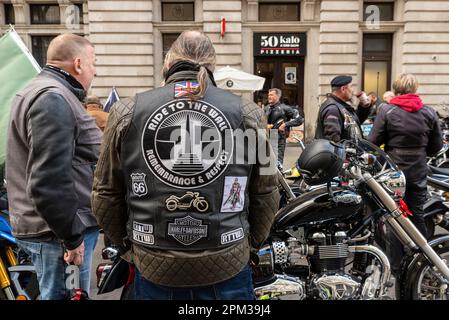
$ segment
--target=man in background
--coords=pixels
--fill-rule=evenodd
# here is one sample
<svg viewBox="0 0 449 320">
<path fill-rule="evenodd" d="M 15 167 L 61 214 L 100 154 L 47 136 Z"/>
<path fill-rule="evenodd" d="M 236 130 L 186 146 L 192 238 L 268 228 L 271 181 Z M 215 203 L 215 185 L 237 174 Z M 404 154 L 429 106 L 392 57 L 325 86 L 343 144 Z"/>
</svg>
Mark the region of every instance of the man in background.
<svg viewBox="0 0 449 320">
<path fill-rule="evenodd" d="M 96 123 L 99 128 L 100 128 L 102 132 L 105 129 L 109 113 L 103 111 L 103 106 L 100 101 L 100 100 L 97 96 L 93 95 L 87 97 L 85 104 L 86 112 L 87 110 L 88 114 L 95 118 Z"/>
</svg>

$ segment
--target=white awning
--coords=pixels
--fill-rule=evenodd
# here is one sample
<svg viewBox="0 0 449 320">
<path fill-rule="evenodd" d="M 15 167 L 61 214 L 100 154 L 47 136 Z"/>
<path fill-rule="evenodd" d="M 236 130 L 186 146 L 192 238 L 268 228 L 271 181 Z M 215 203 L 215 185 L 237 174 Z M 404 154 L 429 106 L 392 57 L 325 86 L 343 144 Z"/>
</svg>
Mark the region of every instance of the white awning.
<svg viewBox="0 0 449 320">
<path fill-rule="evenodd" d="M 218 87 L 227 90 L 238 92 L 252 92 L 262 90 L 265 80 L 265 78 L 251 74 L 245 72 L 237 69 L 227 66 L 221 69 L 214 72 L 214 77 Z"/>
</svg>

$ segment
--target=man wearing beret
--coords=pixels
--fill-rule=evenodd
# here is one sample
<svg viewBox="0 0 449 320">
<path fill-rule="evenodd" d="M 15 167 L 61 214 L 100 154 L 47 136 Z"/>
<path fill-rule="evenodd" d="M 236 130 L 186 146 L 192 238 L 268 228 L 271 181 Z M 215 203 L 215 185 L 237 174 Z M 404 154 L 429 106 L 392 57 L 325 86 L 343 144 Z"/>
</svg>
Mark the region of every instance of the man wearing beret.
<svg viewBox="0 0 449 320">
<path fill-rule="evenodd" d="M 327 100 L 320 106 L 315 137 L 317 139 L 325 139 L 337 142 L 343 139 L 350 139 L 356 137 L 362 138 L 362 131 L 360 126 L 370 113 L 370 104 L 368 99 L 364 96 L 360 97 L 360 103 L 357 110 L 348 102 L 353 98 L 353 90 L 352 77 L 342 75 L 336 77 L 331 81 L 332 93 L 328 95 Z"/>
</svg>

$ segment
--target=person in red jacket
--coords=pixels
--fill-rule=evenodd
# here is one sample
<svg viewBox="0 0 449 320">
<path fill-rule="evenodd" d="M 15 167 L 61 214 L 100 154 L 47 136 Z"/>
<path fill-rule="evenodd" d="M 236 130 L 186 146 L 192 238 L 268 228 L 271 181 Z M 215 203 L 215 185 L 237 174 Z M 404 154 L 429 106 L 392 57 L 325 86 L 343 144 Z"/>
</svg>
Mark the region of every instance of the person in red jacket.
<svg viewBox="0 0 449 320">
<path fill-rule="evenodd" d="M 433 108 L 425 105 L 417 94 L 418 84 L 416 77 L 411 74 L 401 74 L 398 79 L 394 82 L 393 87 L 396 97 L 392 98 L 389 103 L 380 107 L 368 140 L 379 146 L 385 143 L 385 150 L 406 176 L 406 189 L 404 199 L 413 215 L 411 219 L 424 236 L 428 236 L 423 215 L 424 211 L 423 207 L 426 200 L 427 182 L 427 168 L 426 157 L 437 153 L 442 147 L 442 137 L 437 114 Z M 396 260 L 402 257 L 397 254 L 392 254 Z M 393 261 L 393 269 L 400 262 L 400 261 Z M 392 245 L 389 250 L 394 250 Z"/>
</svg>

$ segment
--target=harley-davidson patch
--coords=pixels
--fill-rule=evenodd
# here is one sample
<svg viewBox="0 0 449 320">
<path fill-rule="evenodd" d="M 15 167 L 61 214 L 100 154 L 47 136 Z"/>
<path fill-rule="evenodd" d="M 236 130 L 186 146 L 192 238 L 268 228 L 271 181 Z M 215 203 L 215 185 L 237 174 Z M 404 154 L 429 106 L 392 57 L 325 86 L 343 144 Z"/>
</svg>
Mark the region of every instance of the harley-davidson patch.
<svg viewBox="0 0 449 320">
<path fill-rule="evenodd" d="M 226 176 L 225 178 L 221 211 L 222 212 L 239 212 L 243 211 L 245 202 L 245 192 L 247 181 L 247 176 L 236 177 L 230 176 Z"/>
<path fill-rule="evenodd" d="M 154 243 L 154 235 L 150 234 L 143 233 L 133 230 L 133 240 L 144 244 L 148 244 L 153 245 Z"/>
<path fill-rule="evenodd" d="M 182 210 L 187 210 L 193 208 L 202 213 L 206 211 L 210 207 L 207 201 L 203 196 L 199 196 L 199 192 L 194 192 L 188 191 L 183 196 L 179 197 L 172 195 L 165 200 L 166 207 L 169 211 Z"/>
<path fill-rule="evenodd" d="M 153 225 L 149 224 L 145 224 L 136 222 L 134 220 L 133 225 L 133 230 L 143 233 L 153 234 Z"/>
<path fill-rule="evenodd" d="M 225 170 L 232 156 L 234 147 L 233 130 L 228 120 L 219 109 L 203 101 L 193 101 L 182 99 L 172 101 L 160 107 L 147 119 L 142 136 L 142 153 L 148 167 L 157 178 L 164 183 L 173 187 L 183 189 L 195 189 L 207 185 L 217 179 Z"/>
<path fill-rule="evenodd" d="M 147 194 L 148 190 L 145 179 L 146 175 L 147 174 L 141 173 L 132 173 L 131 175 L 132 183 L 131 181 L 133 193 L 137 196 L 140 197 L 144 196 Z"/>
<path fill-rule="evenodd" d="M 244 238 L 244 233 L 243 228 L 240 228 L 223 234 L 221 236 L 221 244 L 226 244 L 237 241 Z"/>
<path fill-rule="evenodd" d="M 208 229 L 207 225 L 202 225 L 202 221 L 197 219 L 192 218 L 191 216 L 187 216 L 187 217 L 176 219 L 174 223 L 168 223 L 168 235 L 173 237 L 180 243 L 187 246 L 192 244 L 196 242 L 202 238 L 207 237 L 207 231 Z"/>
</svg>

